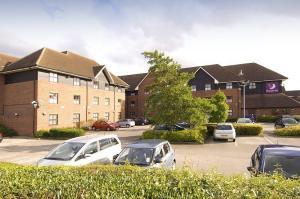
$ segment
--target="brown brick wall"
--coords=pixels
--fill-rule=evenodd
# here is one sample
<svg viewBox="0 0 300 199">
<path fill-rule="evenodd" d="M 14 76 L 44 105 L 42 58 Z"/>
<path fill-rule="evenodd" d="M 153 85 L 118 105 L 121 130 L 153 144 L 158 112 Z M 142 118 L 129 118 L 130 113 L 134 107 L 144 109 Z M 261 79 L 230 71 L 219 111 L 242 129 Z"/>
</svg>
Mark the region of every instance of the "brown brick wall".
<svg viewBox="0 0 300 199">
<path fill-rule="evenodd" d="M 133 118 L 138 117 L 138 106 L 139 102 L 138 99 L 138 95 L 130 96 L 130 95 L 128 96 L 127 94 L 125 102 L 126 104 L 125 109 L 126 107 L 126 118 Z M 132 101 L 136 103 L 135 104 L 133 107 L 131 104 Z M 130 115 L 130 113 L 134 113 L 134 116 Z"/>
<path fill-rule="evenodd" d="M 0 124 L 3 123 L 3 115 L 4 105 L 3 107 L 4 101 L 4 75 L 1 75 L 0 73 Z"/>
<path fill-rule="evenodd" d="M 257 118 L 257 116 L 268 115 L 300 115 L 300 108 L 284 109 L 286 108 L 269 108 L 267 109 L 246 109 L 246 114 L 251 114 L 251 113 L 256 115 Z M 288 112 L 285 111 L 288 110 Z"/>
<path fill-rule="evenodd" d="M 153 83 L 154 79 L 153 75 L 148 75 L 144 80 L 139 86 L 138 97 L 138 117 L 144 117 L 145 111 L 145 104 L 148 97 L 148 96 L 149 95 L 145 94 L 145 90 L 147 87 Z"/>
</svg>

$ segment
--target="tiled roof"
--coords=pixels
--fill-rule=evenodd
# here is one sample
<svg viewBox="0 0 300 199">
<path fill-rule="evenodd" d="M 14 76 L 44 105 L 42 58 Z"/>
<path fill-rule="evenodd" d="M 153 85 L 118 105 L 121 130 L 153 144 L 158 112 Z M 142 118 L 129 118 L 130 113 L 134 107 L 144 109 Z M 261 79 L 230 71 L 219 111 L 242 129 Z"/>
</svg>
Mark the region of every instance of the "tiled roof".
<svg viewBox="0 0 300 199">
<path fill-rule="evenodd" d="M 300 102 L 299 102 L 288 96 L 282 93 L 277 93 L 279 94 L 260 94 L 250 95 L 246 95 L 246 108 L 293 108 L 300 107 Z"/>
<path fill-rule="evenodd" d="M 251 81 L 256 81 L 279 80 L 283 80 L 288 79 L 288 78 L 278 73 L 267 68 L 256 63 L 246 63 L 244 64 L 232 65 L 224 66 L 225 69 L 238 76 L 242 69 L 242 71 L 244 75 L 241 77 L 240 78 Z"/>
<path fill-rule="evenodd" d="M 94 78 L 103 68 L 107 73 L 105 66 L 99 64 L 95 61 L 74 53 L 68 51 L 60 52 L 47 48 L 44 48 L 32 53 L 5 67 L 4 72 L 9 72 L 22 69 L 27 69 L 31 67 L 38 67 L 47 70 L 52 70 L 64 73 L 66 73 L 85 78 L 90 79 Z M 117 79 L 119 78 L 115 78 L 116 82 L 120 83 L 120 86 L 124 86 L 126 85 Z"/>
<path fill-rule="evenodd" d="M 129 86 L 128 90 L 131 91 L 135 90 L 135 89 L 141 82 L 146 76 L 149 73 L 141 73 L 139 74 L 134 74 L 130 75 L 120 76 L 118 77 L 120 78 L 129 85 Z"/>
<path fill-rule="evenodd" d="M 113 83 L 116 85 L 127 87 L 129 87 L 129 85 L 120 78 L 116 76 L 110 72 L 109 72 L 113 80 Z"/>
<path fill-rule="evenodd" d="M 223 67 L 217 64 L 213 64 L 215 65 L 211 65 L 201 66 L 201 68 L 211 75 L 213 78 L 219 82 L 227 82 L 240 81 L 240 78 L 238 76 L 231 72 L 227 70 Z"/>
<path fill-rule="evenodd" d="M 183 68 L 182 67 L 180 71 L 182 72 L 193 73 L 197 72 L 199 70 L 200 66 L 195 66 L 197 67 L 191 67 Z"/>
<path fill-rule="evenodd" d="M 14 62 L 18 60 L 19 58 L 9 55 L 8 55 L 4 53 L 0 53 L 0 72 L 1 70 L 1 66 L 4 66 L 9 65 L 9 64 Z"/>
</svg>

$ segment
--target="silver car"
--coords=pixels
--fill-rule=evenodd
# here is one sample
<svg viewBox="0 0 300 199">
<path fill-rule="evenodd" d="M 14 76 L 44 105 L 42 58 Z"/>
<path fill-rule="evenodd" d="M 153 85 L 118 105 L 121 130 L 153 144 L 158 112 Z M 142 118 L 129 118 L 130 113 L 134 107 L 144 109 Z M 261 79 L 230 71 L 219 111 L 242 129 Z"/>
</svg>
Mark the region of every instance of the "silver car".
<svg viewBox="0 0 300 199">
<path fill-rule="evenodd" d="M 131 119 L 122 119 L 124 120 L 120 120 L 116 123 L 120 126 L 118 127 L 124 127 L 128 128 L 136 126 L 135 125 L 135 121 Z"/>
<path fill-rule="evenodd" d="M 127 163 L 133 165 L 144 167 L 153 168 L 160 168 L 175 169 L 176 164 L 175 153 L 169 142 L 165 140 L 153 139 L 147 140 L 141 140 L 127 146 L 126 146 L 115 160 L 114 163 L 116 165 L 123 165 Z"/>
</svg>

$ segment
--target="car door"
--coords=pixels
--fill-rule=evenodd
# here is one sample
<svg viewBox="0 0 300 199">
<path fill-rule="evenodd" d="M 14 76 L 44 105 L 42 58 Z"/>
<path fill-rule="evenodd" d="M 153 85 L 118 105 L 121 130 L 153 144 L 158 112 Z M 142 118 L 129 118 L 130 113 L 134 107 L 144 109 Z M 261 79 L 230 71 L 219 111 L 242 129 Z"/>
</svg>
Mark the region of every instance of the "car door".
<svg viewBox="0 0 300 199">
<path fill-rule="evenodd" d="M 100 151 L 99 154 L 98 158 L 101 163 L 103 163 L 107 164 L 112 162 L 114 156 L 119 154 L 121 151 L 121 145 L 119 140 L 114 137 L 110 137 L 112 138 L 106 138 L 99 140 Z"/>
<path fill-rule="evenodd" d="M 81 153 L 75 160 L 75 165 L 80 166 L 85 165 L 92 164 L 97 162 L 97 153 L 99 152 L 99 148 L 98 143 L 99 142 L 95 141 L 86 146 Z"/>
<path fill-rule="evenodd" d="M 164 159 L 164 167 L 167 168 L 172 168 L 172 167 L 174 163 L 174 155 L 173 151 L 172 151 L 170 146 L 169 143 L 165 143 L 164 145 L 163 143 L 163 147 L 164 153 L 165 155 L 163 159 Z"/>
</svg>

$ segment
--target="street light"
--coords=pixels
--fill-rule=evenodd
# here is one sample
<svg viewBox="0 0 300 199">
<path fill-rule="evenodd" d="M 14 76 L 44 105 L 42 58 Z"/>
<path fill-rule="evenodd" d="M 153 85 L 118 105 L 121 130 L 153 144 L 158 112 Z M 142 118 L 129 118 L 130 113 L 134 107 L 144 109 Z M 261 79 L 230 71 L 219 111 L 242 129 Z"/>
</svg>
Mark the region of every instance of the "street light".
<svg viewBox="0 0 300 199">
<path fill-rule="evenodd" d="M 249 83 L 249 80 L 246 80 L 243 78 L 244 76 L 242 69 L 238 75 L 239 77 L 240 75 L 241 81 L 240 83 L 243 88 L 243 118 L 247 117 L 246 116 L 246 112 L 245 114 L 246 110 L 246 104 L 245 93 L 246 87 Z"/>
</svg>

